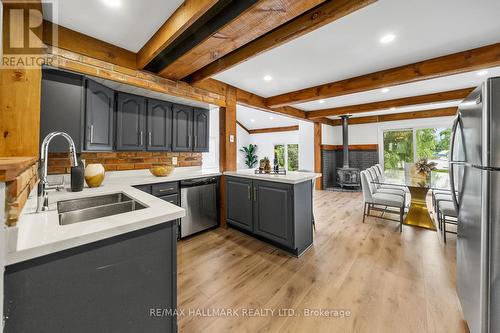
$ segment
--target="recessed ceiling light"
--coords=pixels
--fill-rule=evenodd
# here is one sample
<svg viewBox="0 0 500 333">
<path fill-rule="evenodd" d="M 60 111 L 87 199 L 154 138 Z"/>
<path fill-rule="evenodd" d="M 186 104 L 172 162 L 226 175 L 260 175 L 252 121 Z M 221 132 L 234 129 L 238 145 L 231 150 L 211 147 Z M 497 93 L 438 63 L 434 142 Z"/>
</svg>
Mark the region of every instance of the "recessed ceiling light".
<svg viewBox="0 0 500 333">
<path fill-rule="evenodd" d="M 252 123 L 255 122 L 255 119 L 250 119 L 250 120 Z"/>
<path fill-rule="evenodd" d="M 397 36 L 391 33 L 389 34 L 387 34 L 381 37 L 379 41 L 383 44 L 387 44 L 390 43 L 395 40 L 396 37 Z"/>
<path fill-rule="evenodd" d="M 391 106 L 390 111 L 395 111 L 396 109 L 396 107 L 392 107 Z"/>
<path fill-rule="evenodd" d="M 272 116 L 270 116 L 269 119 L 272 120 L 275 118 Z"/>
<path fill-rule="evenodd" d="M 381 89 L 382 94 L 383 93 L 386 93 L 390 91 L 390 89 L 388 88 L 385 88 Z"/>
<path fill-rule="evenodd" d="M 122 1 L 120 0 L 102 0 L 103 3 L 109 7 L 113 8 L 117 8 L 121 7 L 122 3 Z"/>
<path fill-rule="evenodd" d="M 325 102 L 325 100 L 323 99 L 321 99 L 317 102 L 320 104 L 326 103 Z"/>
<path fill-rule="evenodd" d="M 271 75 L 266 75 L 262 78 L 266 81 L 271 81 L 273 79 Z"/>
<path fill-rule="evenodd" d="M 486 70 L 482 70 L 476 73 L 478 76 L 484 76 L 488 74 L 488 71 Z"/>
</svg>

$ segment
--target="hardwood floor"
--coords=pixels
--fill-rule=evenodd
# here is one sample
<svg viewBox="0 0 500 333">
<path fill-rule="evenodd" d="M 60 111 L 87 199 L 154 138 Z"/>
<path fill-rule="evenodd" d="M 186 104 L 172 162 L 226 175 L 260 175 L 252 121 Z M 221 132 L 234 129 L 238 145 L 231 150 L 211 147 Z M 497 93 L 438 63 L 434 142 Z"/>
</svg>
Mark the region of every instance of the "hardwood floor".
<svg viewBox="0 0 500 333">
<path fill-rule="evenodd" d="M 366 223 L 362 223 L 363 202 L 361 193 L 348 193 L 317 191 L 315 197 L 316 230 L 313 248 L 297 259 L 273 247 L 232 229 L 217 229 L 179 243 L 178 252 L 178 307 L 186 312 L 178 320 L 180 332 L 369 332 L 389 333 L 394 332 L 435 332 L 458 333 L 468 331 L 462 316 L 455 288 L 455 237 L 451 235 L 446 246 L 437 232 L 404 226 L 402 235 L 398 230 L 398 224 L 374 218 L 367 218 Z M 343 317 L 304 317 L 304 309 L 350 311 Z M 237 310 L 237 315 L 211 316 L 207 311 Z M 261 316 L 244 316 L 245 309 L 261 309 Z M 286 316 L 279 309 L 293 309 L 296 315 Z M 266 314 L 263 309 L 274 309 L 274 315 Z M 198 309 L 208 316 L 192 315 Z"/>
</svg>

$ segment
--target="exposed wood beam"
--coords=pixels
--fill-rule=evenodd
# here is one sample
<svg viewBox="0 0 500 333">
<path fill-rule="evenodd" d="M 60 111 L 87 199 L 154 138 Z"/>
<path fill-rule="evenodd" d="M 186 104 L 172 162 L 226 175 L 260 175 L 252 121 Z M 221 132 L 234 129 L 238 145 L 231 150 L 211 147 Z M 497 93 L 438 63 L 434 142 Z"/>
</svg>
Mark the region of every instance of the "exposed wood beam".
<svg viewBox="0 0 500 333">
<path fill-rule="evenodd" d="M 160 75 L 171 79 L 182 79 L 232 51 L 242 46 L 267 33 L 308 10 L 325 1 L 326 0 L 261 0 L 257 1 L 247 0 L 237 0 L 226 6 L 225 10 L 234 7 L 241 7 L 242 10 L 234 12 L 238 16 L 232 15 L 233 10 L 220 16 L 227 20 L 221 27 L 212 32 L 212 34 L 183 54 L 178 57 L 159 72 Z M 216 24 L 208 23 L 208 27 Z M 251 4 L 251 6 L 246 5 L 246 3 Z"/>
<path fill-rule="evenodd" d="M 258 55 L 306 34 L 325 25 L 335 21 L 372 3 L 376 2 L 376 0 L 340 0 L 336 1 L 330 0 L 310 10 L 281 26 L 241 47 L 198 70 L 189 76 L 189 82 L 196 82 L 206 79 Z"/>
<path fill-rule="evenodd" d="M 185 0 L 183 3 L 167 20 L 146 44 L 140 50 L 137 55 L 137 66 L 142 69 L 155 57 L 183 33 L 215 4 L 219 1 L 217 0 Z"/>
<path fill-rule="evenodd" d="M 89 36 L 83 34 L 45 20 L 43 21 L 43 38 L 44 42 L 50 44 L 51 37 L 53 29 L 57 29 L 57 47 L 61 49 L 68 50 L 93 58 L 111 63 L 117 65 L 132 69 L 136 69 L 136 54 L 132 52 Z"/>
<path fill-rule="evenodd" d="M 322 127 L 320 123 L 315 123 L 314 126 L 314 170 L 317 174 L 322 172 L 322 157 L 321 153 L 322 133 Z M 317 178 L 316 181 L 316 189 L 321 190 L 322 190 L 322 178 Z"/>
<path fill-rule="evenodd" d="M 373 73 L 360 76 L 344 80 L 321 85 L 271 97 L 267 99 L 267 106 L 272 108 L 279 107 L 321 99 L 344 95 L 392 86 L 425 80 L 450 75 L 457 74 L 500 65 L 500 43 L 491 45 L 444 56 Z"/>
<path fill-rule="evenodd" d="M 356 145 L 349 145 L 349 150 L 367 150 L 374 151 L 378 150 L 378 144 L 358 144 Z M 321 149 L 323 150 L 338 151 L 342 151 L 343 149 L 343 145 L 321 145 Z"/>
<path fill-rule="evenodd" d="M 252 129 L 248 130 L 249 134 L 254 134 L 269 133 L 280 132 L 297 131 L 299 130 L 299 126 L 297 125 L 293 125 L 295 126 L 278 127 L 270 128 Z"/>
<path fill-rule="evenodd" d="M 424 95 L 408 97 L 384 101 L 363 104 L 340 107 L 307 112 L 306 115 L 308 119 L 315 119 L 324 117 L 350 114 L 354 114 L 388 109 L 392 107 L 400 107 L 431 103 L 450 101 L 461 100 L 468 96 L 475 88 L 467 88 L 463 89 Z"/>
<path fill-rule="evenodd" d="M 238 125 L 244 130 L 248 133 L 250 133 L 250 131 L 242 124 L 238 121 L 236 121 L 237 125 Z"/>
<path fill-rule="evenodd" d="M 457 111 L 457 107 L 452 107 L 448 108 L 445 108 L 430 110 L 410 112 L 398 113 L 375 116 L 357 117 L 349 119 L 349 125 L 362 124 L 382 122 L 386 122 L 404 120 L 439 117 L 452 116 L 456 115 Z M 333 121 L 332 126 L 341 126 L 341 122 L 339 118 Z"/>
</svg>

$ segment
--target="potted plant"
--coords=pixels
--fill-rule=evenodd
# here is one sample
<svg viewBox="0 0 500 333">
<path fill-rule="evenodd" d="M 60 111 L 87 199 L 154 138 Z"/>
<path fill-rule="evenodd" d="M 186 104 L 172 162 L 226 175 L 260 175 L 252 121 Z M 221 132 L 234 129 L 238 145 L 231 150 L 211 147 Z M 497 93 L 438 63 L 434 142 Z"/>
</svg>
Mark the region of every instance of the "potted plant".
<svg viewBox="0 0 500 333">
<path fill-rule="evenodd" d="M 249 168 L 253 168 L 258 162 L 257 156 L 255 153 L 257 149 L 257 145 L 249 144 L 248 147 L 243 147 L 239 150 L 245 154 L 245 163 L 248 167 Z"/>
<path fill-rule="evenodd" d="M 431 172 L 435 170 L 436 170 L 437 163 L 433 162 L 429 162 L 427 158 L 423 158 L 413 164 L 413 178 L 418 179 L 420 179 L 424 181 L 428 181 L 430 177 Z"/>
</svg>

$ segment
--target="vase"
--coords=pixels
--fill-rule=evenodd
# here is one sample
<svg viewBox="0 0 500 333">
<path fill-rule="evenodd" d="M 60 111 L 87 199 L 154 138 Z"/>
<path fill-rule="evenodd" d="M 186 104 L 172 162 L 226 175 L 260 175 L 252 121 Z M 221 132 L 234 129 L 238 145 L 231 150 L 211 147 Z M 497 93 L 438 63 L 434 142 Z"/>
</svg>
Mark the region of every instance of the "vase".
<svg viewBox="0 0 500 333">
<path fill-rule="evenodd" d="M 90 188 L 99 187 L 102 183 L 104 179 L 105 175 L 105 170 L 102 164 L 89 164 L 85 169 L 84 177 L 87 184 Z"/>
</svg>

